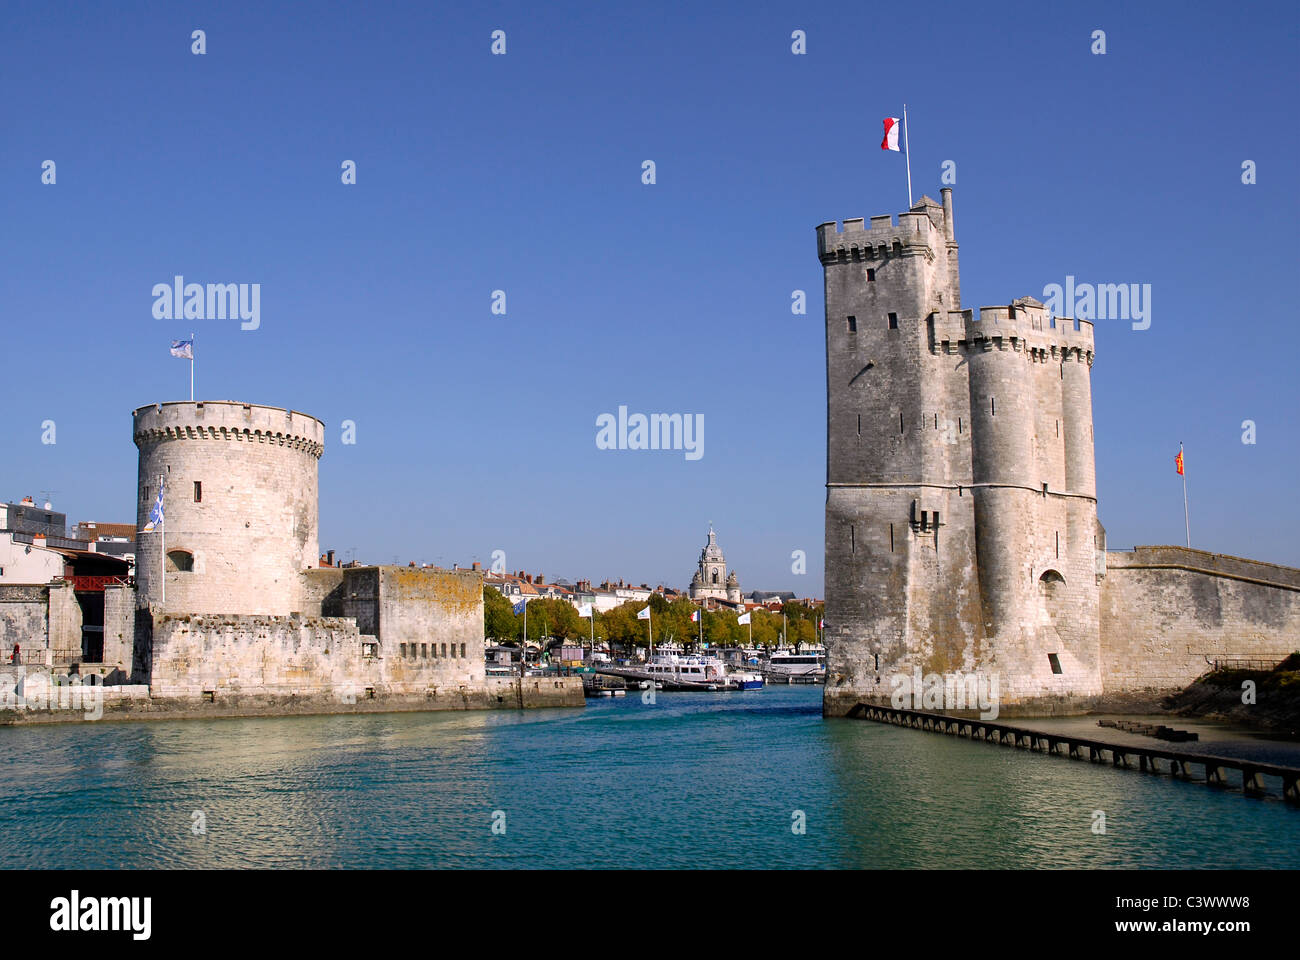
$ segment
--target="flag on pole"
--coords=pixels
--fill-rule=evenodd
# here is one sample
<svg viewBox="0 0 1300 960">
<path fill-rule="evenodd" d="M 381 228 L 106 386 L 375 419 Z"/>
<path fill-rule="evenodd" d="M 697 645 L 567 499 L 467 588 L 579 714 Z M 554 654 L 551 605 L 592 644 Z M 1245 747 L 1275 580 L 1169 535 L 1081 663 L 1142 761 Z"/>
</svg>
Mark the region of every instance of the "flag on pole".
<svg viewBox="0 0 1300 960">
<path fill-rule="evenodd" d="M 524 612 L 527 600 L 522 600 L 512 606 L 513 613 L 518 614 Z"/>
<path fill-rule="evenodd" d="M 819 620 L 819 629 L 824 629 L 824 618 Z"/>
<path fill-rule="evenodd" d="M 588 618 L 592 617 L 592 605 L 588 603 L 578 606 L 578 615 L 582 618 Z"/>
<path fill-rule="evenodd" d="M 700 610 L 696 610 L 692 612 L 691 618 L 691 622 L 700 622 Z"/>
<path fill-rule="evenodd" d="M 163 503 L 165 480 L 160 478 L 159 490 L 155 501 L 151 511 L 149 520 L 140 532 L 154 532 L 156 528 L 164 522 L 164 508 Z"/>
<path fill-rule="evenodd" d="M 881 150 L 900 151 L 899 140 L 899 126 L 900 122 L 899 118 L 891 118 L 883 119 L 884 129 L 884 137 L 881 144 Z"/>
<path fill-rule="evenodd" d="M 748 612 L 738 617 L 737 623 L 741 625 L 746 625 L 751 623 L 751 613 Z"/>
<path fill-rule="evenodd" d="M 650 605 L 637 612 L 637 619 L 642 620 L 646 620 L 650 619 L 651 610 Z"/>
<path fill-rule="evenodd" d="M 1182 449 L 1175 458 L 1177 473 L 1179 476 L 1184 475 L 1184 459 Z"/>
<path fill-rule="evenodd" d="M 175 340 L 171 341 L 170 355 L 174 357 L 193 360 L 193 347 L 194 341 L 191 339 L 187 340 Z"/>
</svg>

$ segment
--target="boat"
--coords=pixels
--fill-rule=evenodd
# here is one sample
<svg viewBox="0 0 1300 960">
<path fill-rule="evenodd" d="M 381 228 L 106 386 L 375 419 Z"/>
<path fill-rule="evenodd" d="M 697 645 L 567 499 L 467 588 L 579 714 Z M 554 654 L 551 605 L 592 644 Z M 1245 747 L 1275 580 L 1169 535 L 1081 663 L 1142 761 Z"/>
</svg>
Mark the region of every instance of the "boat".
<svg viewBox="0 0 1300 960">
<path fill-rule="evenodd" d="M 745 671 L 731 671 L 726 678 L 740 690 L 761 689 L 764 685 L 764 678 L 762 673 Z"/>
<path fill-rule="evenodd" d="M 772 674 L 785 678 L 798 678 L 805 679 L 824 678 L 826 671 L 826 649 L 820 644 L 802 644 L 797 648 L 780 648 L 773 652 L 767 665 Z"/>
<path fill-rule="evenodd" d="M 661 648 L 644 667 L 651 678 L 660 683 L 700 685 L 711 689 L 724 688 L 727 683 L 727 672 L 725 664 L 718 658 L 709 656 L 685 655 L 674 652 L 664 653 Z"/>
</svg>

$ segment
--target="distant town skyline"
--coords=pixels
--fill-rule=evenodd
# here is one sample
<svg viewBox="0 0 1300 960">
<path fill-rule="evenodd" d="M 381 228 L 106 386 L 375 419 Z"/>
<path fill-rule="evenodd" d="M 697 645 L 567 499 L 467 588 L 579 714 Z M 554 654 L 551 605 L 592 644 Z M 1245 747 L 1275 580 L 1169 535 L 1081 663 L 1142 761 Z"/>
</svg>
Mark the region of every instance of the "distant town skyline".
<svg viewBox="0 0 1300 960">
<path fill-rule="evenodd" d="M 692 11 L 689 25 L 656 9 L 599 11 L 580 6 L 368 10 L 361 29 L 349 10 L 171 9 L 129 3 L 96 10 L 47 5 L 12 10 L 0 48 L 11 82 L 0 190 L 7 225 L 0 242 L 8 371 L 0 390 L 0 498 L 49 497 L 71 520 L 132 521 L 137 493 L 131 410 L 189 396 L 189 362 L 169 356 L 170 342 L 194 336 L 196 398 L 287 406 L 326 423 L 320 473 L 321 547 L 371 560 L 470 565 L 503 550 L 507 569 L 687 586 L 710 519 L 743 586 L 822 597 L 826 395 L 822 285 L 814 228 L 823 221 L 896 214 L 908 207 L 903 156 L 880 149 L 881 121 L 907 104 L 914 199 L 953 185 L 967 307 L 1111 285 L 1138 285 L 1144 318 L 1097 321 L 1093 391 L 1099 515 L 1112 548 L 1184 542 L 1183 492 L 1173 458 L 1185 444 L 1192 547 L 1300 567 L 1300 521 L 1287 505 L 1300 460 L 1290 419 L 1300 392 L 1289 365 L 1300 331 L 1276 306 L 1296 258 L 1295 125 L 1276 122 L 1300 86 L 1280 3 L 1230 18 L 1110 4 L 1006 10 L 954 7 L 807 11 L 784 6 Z M 233 310 L 169 321 L 155 290 L 175 279 L 231 288 Z M 683 431 L 679 448 L 637 449 L 620 409 Z M 508 36 L 505 54 L 491 52 L 496 29 Z M 207 48 L 195 55 L 190 34 L 202 28 Z"/>
</svg>

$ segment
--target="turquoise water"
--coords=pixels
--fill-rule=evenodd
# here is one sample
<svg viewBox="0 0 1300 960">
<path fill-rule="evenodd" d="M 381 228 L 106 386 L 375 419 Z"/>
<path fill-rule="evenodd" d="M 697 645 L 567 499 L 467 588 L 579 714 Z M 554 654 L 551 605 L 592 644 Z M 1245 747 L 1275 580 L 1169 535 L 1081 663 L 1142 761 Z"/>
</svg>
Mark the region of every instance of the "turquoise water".
<svg viewBox="0 0 1300 960">
<path fill-rule="evenodd" d="M 820 718 L 820 688 L 793 687 L 734 694 L 660 694 L 651 706 L 638 696 L 589 702 L 586 709 L 118 723 L 0 728 L 0 865 L 7 868 L 290 867 L 403 868 L 436 867 L 955 867 L 1300 867 L 1300 810 L 1186 783 L 874 723 Z M 1106 835 L 1092 833 L 1093 811 L 1106 812 Z M 794 811 L 804 812 L 806 833 L 792 832 Z M 206 833 L 194 834 L 195 811 L 202 812 Z"/>
</svg>

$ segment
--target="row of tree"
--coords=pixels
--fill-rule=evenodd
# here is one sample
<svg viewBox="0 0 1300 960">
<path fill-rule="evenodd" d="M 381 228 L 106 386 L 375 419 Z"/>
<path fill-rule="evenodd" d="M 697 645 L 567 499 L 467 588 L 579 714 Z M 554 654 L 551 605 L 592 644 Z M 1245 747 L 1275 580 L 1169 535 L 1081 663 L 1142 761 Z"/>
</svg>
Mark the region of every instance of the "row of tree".
<svg viewBox="0 0 1300 960">
<path fill-rule="evenodd" d="M 579 616 L 576 608 L 566 600 L 540 597 L 527 603 L 528 640 L 544 644 L 554 641 L 589 642 L 593 635 L 625 650 L 649 645 L 648 622 L 637 618 L 637 613 L 649 604 L 655 644 L 671 640 L 687 645 L 699 643 L 702 624 L 690 622 L 692 613 L 702 611 L 703 642 L 711 646 L 734 645 L 777 646 L 781 641 L 782 611 L 786 618 L 786 643 L 817 642 L 823 606 L 809 607 L 788 602 L 779 613 L 755 608 L 748 625 L 738 623 L 738 614 L 730 609 L 704 610 L 684 597 L 670 603 L 659 593 L 652 593 L 648 601 L 630 601 L 610 610 L 594 613 L 594 623 Z M 518 643 L 523 633 L 524 614 L 514 614 L 512 602 L 492 587 L 484 587 L 485 637 L 504 643 Z"/>
</svg>

